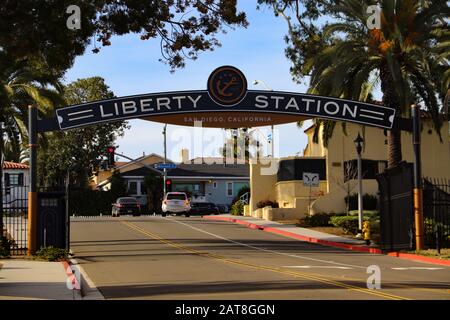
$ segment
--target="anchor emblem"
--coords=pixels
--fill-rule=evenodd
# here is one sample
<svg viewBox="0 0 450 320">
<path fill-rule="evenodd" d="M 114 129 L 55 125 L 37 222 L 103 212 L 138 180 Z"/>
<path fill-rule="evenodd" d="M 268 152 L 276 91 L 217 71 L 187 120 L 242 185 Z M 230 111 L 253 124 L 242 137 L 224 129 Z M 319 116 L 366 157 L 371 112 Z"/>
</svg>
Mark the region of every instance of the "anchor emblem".
<svg viewBox="0 0 450 320">
<path fill-rule="evenodd" d="M 245 98 L 247 91 L 247 82 L 242 72 L 235 67 L 227 66 L 222 66 L 224 67 L 217 68 L 210 76 L 208 80 L 208 91 L 211 98 L 218 104 L 224 106 L 232 106 L 240 102 Z"/>
</svg>

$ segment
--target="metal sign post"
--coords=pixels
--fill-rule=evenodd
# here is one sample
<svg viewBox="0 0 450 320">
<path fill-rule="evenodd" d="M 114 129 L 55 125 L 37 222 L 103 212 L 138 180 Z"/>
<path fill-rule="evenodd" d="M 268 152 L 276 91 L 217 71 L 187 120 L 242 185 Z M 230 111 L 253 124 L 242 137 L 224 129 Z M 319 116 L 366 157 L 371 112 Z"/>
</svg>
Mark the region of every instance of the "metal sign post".
<svg viewBox="0 0 450 320">
<path fill-rule="evenodd" d="M 303 175 L 303 185 L 305 186 L 309 186 L 309 199 L 308 214 L 310 213 L 311 209 L 311 195 L 312 187 L 319 187 L 320 179 L 319 174 L 317 173 L 312 173 L 304 172 Z"/>
</svg>

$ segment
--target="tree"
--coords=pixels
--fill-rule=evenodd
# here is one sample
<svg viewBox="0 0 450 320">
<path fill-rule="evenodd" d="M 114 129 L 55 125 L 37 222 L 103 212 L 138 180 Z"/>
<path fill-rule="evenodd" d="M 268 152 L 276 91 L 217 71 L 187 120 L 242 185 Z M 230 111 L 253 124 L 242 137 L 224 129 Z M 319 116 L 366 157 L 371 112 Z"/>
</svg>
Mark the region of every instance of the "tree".
<svg viewBox="0 0 450 320">
<path fill-rule="evenodd" d="M 65 1 L 55 0 L 3 0 L 0 9 L 0 66 L 6 66 L 12 62 L 36 56 L 42 57 L 45 64 L 57 72 L 63 72 L 71 67 L 76 56 L 82 55 L 89 44 L 94 41 L 94 52 L 98 52 L 101 46 L 110 46 L 113 35 L 139 34 L 142 40 L 160 38 L 162 59 L 168 62 L 172 68 L 183 67 L 186 58 L 195 59 L 199 52 L 211 50 L 220 45 L 215 36 L 218 32 L 225 31 L 225 27 L 247 27 L 246 14 L 237 11 L 237 0 L 209 0 L 205 1 L 191 0 L 164 1 L 160 0 L 147 1 L 115 0 Z M 67 25 L 74 21 L 76 12 L 72 11 L 67 12 L 70 5 L 77 5 L 79 9 L 80 29 L 70 30 Z"/>
<path fill-rule="evenodd" d="M 28 63 L 20 62 L 13 62 L 4 68 L 0 68 L 0 161 L 0 213 L 3 212 L 3 188 L 1 176 L 3 178 L 3 164 L 4 160 L 16 160 L 17 152 L 25 147 L 28 140 L 27 124 L 28 105 L 35 104 L 38 108 L 38 112 L 41 116 L 50 115 L 54 107 L 63 101 L 58 91 L 59 87 L 58 81 L 43 70 L 40 64 L 34 61 L 29 61 Z M 0 214 L 0 231 L 3 226 L 2 215 Z"/>
<path fill-rule="evenodd" d="M 163 182 L 160 175 L 147 175 L 144 179 L 144 185 L 147 190 L 147 204 L 149 212 L 159 212 L 161 207 L 161 199 L 163 195 Z"/>
<path fill-rule="evenodd" d="M 47 133 L 48 144 L 39 153 L 39 162 L 38 172 L 41 185 L 49 186 L 54 185 L 58 186 L 63 185 L 63 180 L 69 167 L 71 168 L 71 175 L 70 180 L 72 186 L 81 188 L 87 187 L 90 179 L 100 164 L 101 159 L 106 153 L 106 147 L 114 144 L 116 138 L 123 135 L 128 126 L 126 122 L 117 122 L 97 125 L 63 132 L 55 132 Z M 90 77 L 92 78 L 80 79 L 64 87 L 64 97 L 67 105 L 85 103 L 90 101 L 113 98 L 114 94 L 105 83 L 103 78 L 99 77 Z"/>
<path fill-rule="evenodd" d="M 121 197 L 125 196 L 127 192 L 127 188 L 126 181 L 120 176 L 120 172 L 115 170 L 114 170 L 111 177 L 110 178 L 110 182 L 111 186 L 110 190 L 113 201 L 118 198 Z"/>
<path fill-rule="evenodd" d="M 261 1 L 272 5 L 276 13 L 286 18 L 290 32 L 286 39 L 288 43 L 286 54 L 293 63 L 291 71 L 296 80 L 302 80 L 305 76 L 310 75 L 309 93 L 326 95 L 357 100 L 371 100 L 371 94 L 378 83 L 380 84 L 384 105 L 396 109 L 396 116 L 408 117 L 411 103 L 422 103 L 430 113 L 437 133 L 439 134 L 442 121 L 441 113 L 450 83 L 450 74 L 448 66 L 449 48 L 449 33 L 446 18 L 450 12 L 445 0 L 430 1 L 410 0 L 388 0 L 378 1 L 370 0 L 319 1 L 318 9 L 311 13 L 299 14 L 300 3 L 309 3 L 309 1 L 289 1 Z M 388 167 L 394 167 L 402 161 L 400 130 L 395 128 L 388 133 Z M 367 7 L 380 4 L 381 29 L 369 29 Z M 317 19 L 320 14 L 327 14 L 333 22 L 322 25 L 313 22 L 305 23 L 305 18 Z M 321 121 L 325 126 L 324 134 L 331 135 L 335 124 L 328 121 Z M 289 9 L 294 9 L 298 24 L 294 25 L 287 13 Z"/>
</svg>

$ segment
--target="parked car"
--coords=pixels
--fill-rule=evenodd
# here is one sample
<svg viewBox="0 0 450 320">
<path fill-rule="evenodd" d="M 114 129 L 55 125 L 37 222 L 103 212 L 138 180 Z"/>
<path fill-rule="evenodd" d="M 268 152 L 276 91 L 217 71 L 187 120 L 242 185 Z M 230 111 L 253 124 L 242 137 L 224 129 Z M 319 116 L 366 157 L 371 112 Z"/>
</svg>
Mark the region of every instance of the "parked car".
<svg viewBox="0 0 450 320">
<path fill-rule="evenodd" d="M 200 202 L 196 203 L 192 203 L 191 205 L 191 209 L 190 214 L 192 215 L 196 214 L 197 215 L 205 215 L 216 214 L 214 215 L 220 214 L 219 208 L 213 203 L 207 203 L 209 202 L 201 203 L 203 202 Z"/>
<path fill-rule="evenodd" d="M 228 213 L 230 211 L 230 207 L 228 205 L 224 204 L 218 204 L 217 207 L 218 208 L 220 213 Z"/>
<path fill-rule="evenodd" d="M 141 207 L 140 203 L 138 202 L 136 198 L 132 197 L 121 197 L 116 200 L 116 202 L 112 204 L 112 215 L 113 217 L 117 217 L 121 215 L 122 214 L 131 214 L 134 216 L 139 216 Z"/>
<path fill-rule="evenodd" d="M 165 196 L 162 203 L 162 216 L 166 216 L 168 214 L 174 213 L 178 215 L 184 214 L 187 217 L 189 217 L 191 208 L 189 200 L 185 192 L 168 192 Z"/>
</svg>

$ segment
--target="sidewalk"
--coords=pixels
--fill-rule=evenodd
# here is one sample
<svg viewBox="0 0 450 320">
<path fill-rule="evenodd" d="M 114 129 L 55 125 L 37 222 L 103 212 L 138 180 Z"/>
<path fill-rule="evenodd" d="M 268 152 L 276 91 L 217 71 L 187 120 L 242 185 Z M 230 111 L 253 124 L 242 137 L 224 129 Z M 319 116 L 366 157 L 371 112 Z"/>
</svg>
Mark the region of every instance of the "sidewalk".
<svg viewBox="0 0 450 320">
<path fill-rule="evenodd" d="M 303 228 L 292 224 L 282 224 L 274 221 L 270 221 L 251 217 L 237 216 L 226 214 L 216 215 L 203 216 L 203 218 L 211 220 L 225 221 L 240 224 L 249 228 L 262 230 L 264 231 L 289 237 L 303 241 L 355 251 L 364 252 L 375 254 L 384 254 L 382 250 L 365 245 L 364 241 L 355 239 L 347 238 Z M 450 266 L 450 260 L 442 260 L 437 258 L 414 254 L 397 252 L 390 252 L 386 255 L 399 258 L 441 265 Z"/>
<path fill-rule="evenodd" d="M 348 249 L 376 253 L 382 253 L 379 249 L 366 246 L 364 241 L 355 239 L 347 238 L 335 235 L 325 233 L 305 228 L 299 227 L 293 224 L 285 224 L 252 217 L 238 216 L 227 214 L 221 214 L 223 215 L 204 216 L 205 219 L 219 220 L 231 222 L 245 225 L 250 228 L 264 230 L 264 231 L 282 235 L 309 242 L 320 243 L 320 244 L 336 246 Z"/>
<path fill-rule="evenodd" d="M 68 289 L 66 282 L 68 277 L 64 268 L 63 262 L 46 262 L 21 259 L 0 259 L 0 300 L 42 299 L 70 300 L 79 299 L 76 292 Z"/>
</svg>

